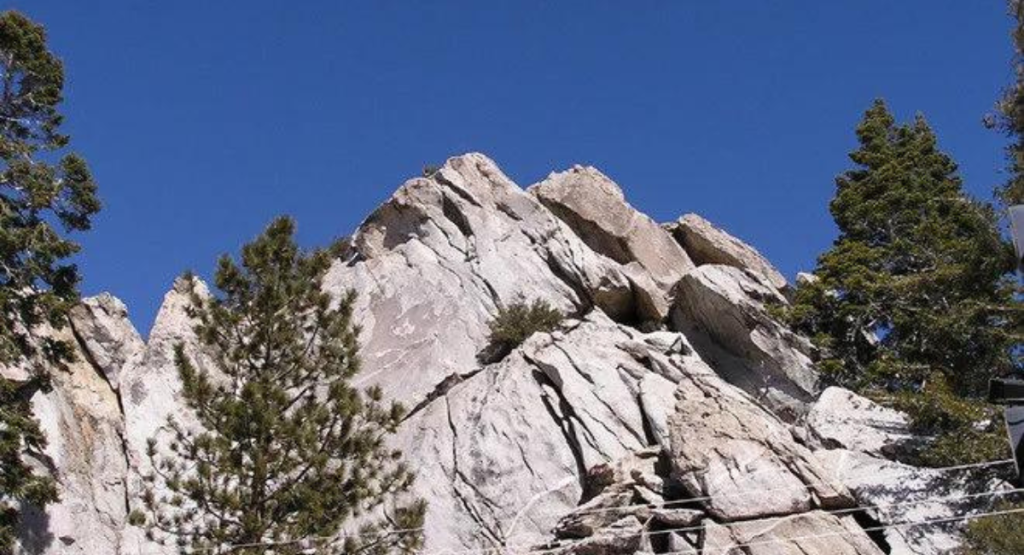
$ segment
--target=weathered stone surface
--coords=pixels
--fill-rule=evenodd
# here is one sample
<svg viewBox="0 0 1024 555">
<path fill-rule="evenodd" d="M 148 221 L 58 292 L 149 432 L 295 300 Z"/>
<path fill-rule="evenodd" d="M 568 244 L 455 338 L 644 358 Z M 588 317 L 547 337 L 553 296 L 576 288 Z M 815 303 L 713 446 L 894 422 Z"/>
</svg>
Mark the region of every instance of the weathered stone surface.
<svg viewBox="0 0 1024 555">
<path fill-rule="evenodd" d="M 104 319 L 109 328 L 124 331 L 125 338 L 110 336 L 92 345 L 103 344 L 109 357 L 106 369 L 93 366 L 84 344 L 77 341 L 69 326 L 59 331 L 45 330 L 41 332 L 73 346 L 76 360 L 50 372 L 53 387 L 49 393 L 37 392 L 32 399 L 32 409 L 49 442 L 36 471 L 50 474 L 57 482 L 60 500 L 47 506 L 45 510 L 27 509 L 19 536 L 20 553 L 37 555 L 118 553 L 122 545 L 122 535 L 126 522 L 126 467 L 122 442 L 123 422 L 117 396 L 104 376 L 104 372 L 117 373 L 113 361 L 123 360 L 127 353 L 120 351 L 119 345 L 128 345 L 137 335 L 123 313 L 88 314 L 102 306 L 124 306 L 118 301 L 111 297 L 87 299 L 77 314 L 85 318 Z"/>
<path fill-rule="evenodd" d="M 702 555 L 884 555 L 884 551 L 877 546 L 851 516 L 836 516 L 819 510 L 798 515 L 723 525 L 706 520 Z"/>
<path fill-rule="evenodd" d="M 658 445 L 668 450 L 671 445 L 671 438 L 668 423 L 669 417 L 675 410 L 675 384 L 664 376 L 654 373 L 648 373 L 639 382 L 639 400 L 651 434 Z"/>
<path fill-rule="evenodd" d="M 447 376 L 478 367 L 477 357 L 487 344 L 488 323 L 499 307 L 521 299 L 544 299 L 565 313 L 583 313 L 595 305 L 616 319 L 632 319 L 635 298 L 630 282 L 617 263 L 590 250 L 566 225 L 508 179 L 492 161 L 477 153 L 451 159 L 430 178 L 411 179 L 359 227 L 353 242 L 355 257 L 335 265 L 327 278 L 325 287 L 339 294 L 352 287 L 360 293 L 354 318 L 361 323 L 364 370 L 358 380 L 359 385 L 379 384 L 389 396 L 413 406 Z"/>
<path fill-rule="evenodd" d="M 665 504 L 663 479 L 657 474 L 660 448 L 641 450 L 630 456 L 605 464 L 598 465 L 588 470 L 584 478 L 584 497 L 586 501 L 561 518 L 554 532 L 558 538 L 585 538 L 602 534 L 603 529 L 613 526 L 624 518 L 632 516 L 646 528 L 652 519 L 657 520 L 656 511 L 662 520 L 674 521 L 683 518 L 701 518 L 704 512 L 697 510 L 663 508 Z"/>
<path fill-rule="evenodd" d="M 1013 490 L 1012 486 L 971 469 L 950 470 L 919 468 L 853 451 L 839 449 L 816 451 L 817 458 L 836 480 L 842 482 L 855 496 L 859 505 L 870 508 L 869 514 L 883 526 L 948 519 L 955 521 L 939 526 L 900 526 L 883 530 L 892 555 L 943 555 L 956 552 L 961 544 L 961 533 L 965 522 L 956 518 L 990 511 L 994 503 L 1007 497 L 992 492 L 1008 492 Z"/>
<path fill-rule="evenodd" d="M 828 508 L 851 506 L 853 501 L 849 492 L 820 465 L 809 450 L 795 441 L 784 423 L 757 405 L 751 397 L 709 372 L 705 374 L 689 373 L 678 384 L 676 413 L 670 418 L 672 476 L 715 517 L 728 521 L 805 512 L 817 507 Z"/>
<path fill-rule="evenodd" d="M 608 482 L 621 484 L 621 494 L 639 504 L 637 488 L 658 497 L 660 486 L 653 469 L 658 450 L 646 451 L 652 442 L 645 434 L 643 409 L 638 399 L 640 384 L 646 376 L 657 372 L 651 360 L 658 359 L 680 376 L 686 369 L 682 341 L 667 341 L 667 333 L 644 334 L 613 322 L 597 310 L 582 320 L 568 322 L 562 331 L 535 335 L 501 362 L 483 368 L 416 412 L 400 428 L 396 444 L 417 463 L 417 493 L 430 501 L 426 525 L 428 548 L 527 546 L 544 542 L 562 516 L 574 510 L 585 492 L 588 470 L 617 461 L 649 461 L 614 464 Z M 586 519 L 565 526 L 579 535 L 588 527 L 595 530 L 611 524 L 603 519 Z M 673 389 L 671 380 L 661 382 Z"/>
<path fill-rule="evenodd" d="M 707 220 L 697 214 L 688 214 L 665 226 L 685 249 L 696 265 L 715 264 L 732 266 L 750 272 L 777 289 L 784 289 L 788 287 L 785 277 L 765 258 L 757 250 L 721 229 L 716 227 Z"/>
<path fill-rule="evenodd" d="M 813 284 L 818 282 L 820 278 L 813 273 L 803 272 L 799 272 L 796 276 L 796 282 L 798 286 L 804 286 Z"/>
<path fill-rule="evenodd" d="M 878 456 L 894 456 L 915 439 L 909 428 L 908 417 L 901 412 L 881 406 L 848 390 L 837 387 L 828 387 L 807 414 L 806 424 L 815 437 L 824 447 L 833 448 L 838 447 Z"/>
<path fill-rule="evenodd" d="M 704 265 L 686 274 L 680 281 L 671 317 L 674 328 L 686 334 L 694 343 L 706 361 L 731 382 L 760 397 L 780 411 L 796 414 L 802 413 L 818 391 L 818 374 L 809 356 L 811 345 L 808 341 L 785 328 L 769 315 L 766 309 L 767 304 L 786 304 L 786 300 L 778 291 L 760 282 L 741 269 L 723 265 Z"/>
<path fill-rule="evenodd" d="M 543 546 L 539 551 L 553 555 L 630 555 L 646 552 L 644 548 L 647 543 L 642 524 L 635 517 L 629 516 L 601 529 L 595 534 L 582 540 L 565 544 L 556 544 L 552 546 Z"/>
<path fill-rule="evenodd" d="M 692 526 L 698 523 L 704 518 L 705 514 L 703 511 L 691 509 L 673 508 L 663 508 L 659 509 L 653 509 L 651 512 L 652 517 L 661 524 L 670 528 L 683 528 Z"/>
<path fill-rule="evenodd" d="M 194 331 L 195 321 L 185 312 L 191 303 L 189 291 L 192 286 L 201 297 L 209 294 L 205 284 L 196 279 L 177 278 L 173 287 L 166 295 L 152 327 L 146 348 L 127 363 L 121 373 L 121 395 L 126 433 L 128 506 L 130 510 L 143 510 L 141 497 L 145 489 L 142 478 L 153 471 L 147 452 L 147 445 L 150 438 L 158 439 L 158 453 L 166 454 L 168 433 L 166 426 L 169 417 L 186 426 L 195 425 L 195 419 L 185 407 L 180 395 L 181 387 L 174 359 L 174 349 L 179 344 L 184 347 L 186 355 L 200 368 L 207 368 L 216 374 L 216 368 L 200 350 Z M 125 536 L 126 554 L 139 550 L 154 554 L 175 552 L 173 545 L 161 546 L 146 540 L 142 528 L 127 526 Z M 155 493 L 159 495 L 166 493 L 157 485 Z"/>
<path fill-rule="evenodd" d="M 679 246 L 668 233 L 652 220 L 629 205 L 619 187 L 606 176 L 592 167 L 575 166 L 567 171 L 553 173 L 545 180 L 530 187 L 529 191 L 554 213 L 569 225 L 584 242 L 594 250 L 624 265 L 635 264 L 649 275 L 665 298 L 683 273 L 695 267 L 686 251 Z M 659 304 L 667 309 L 667 302 Z"/>
<path fill-rule="evenodd" d="M 581 505 L 560 520 L 554 531 L 559 538 L 583 538 L 591 536 L 625 517 L 630 516 L 635 512 L 632 506 L 635 495 L 631 489 L 625 488 L 617 488 L 601 493 L 589 501 Z"/>
<path fill-rule="evenodd" d="M 81 342 L 88 359 L 99 368 L 115 390 L 119 388 L 120 372 L 126 363 L 144 349 L 145 344 L 128 317 L 127 307 L 118 299 L 106 293 L 97 296 L 86 298 L 70 312 L 71 329 Z"/>
</svg>

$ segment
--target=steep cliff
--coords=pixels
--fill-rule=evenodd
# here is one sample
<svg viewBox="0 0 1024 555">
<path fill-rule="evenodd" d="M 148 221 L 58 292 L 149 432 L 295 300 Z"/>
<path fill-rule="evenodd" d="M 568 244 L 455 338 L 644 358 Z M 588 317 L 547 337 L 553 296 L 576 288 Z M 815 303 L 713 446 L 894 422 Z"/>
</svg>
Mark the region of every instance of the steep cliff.
<svg viewBox="0 0 1024 555">
<path fill-rule="evenodd" d="M 988 498 L 964 502 L 961 494 L 974 484 L 969 473 L 919 470 L 887 460 L 912 440 L 904 417 L 835 387 L 822 393 L 809 343 L 769 317 L 767 305 L 787 302 L 788 283 L 757 251 L 695 215 L 661 226 L 629 205 L 619 187 L 595 168 L 573 167 L 523 191 L 482 154 L 453 157 L 433 175 L 407 181 L 357 229 L 347 258 L 336 262 L 324 285 L 333 294 L 357 290 L 363 364 L 358 385 L 376 385 L 411 409 L 394 440 L 417 473 L 416 492 L 430 502 L 425 527 L 427 551 L 501 549 L 511 552 L 588 553 L 677 552 L 848 554 L 906 553 L 939 554 L 957 545 L 957 527 L 885 527 L 983 510 Z M 140 494 L 147 438 L 158 435 L 169 414 L 185 422 L 172 350 L 179 342 L 203 363 L 192 329 L 182 282 L 167 294 L 145 345 L 128 322 L 123 305 L 107 295 L 84 301 L 69 330 L 81 360 L 58 374 L 53 392 L 36 398 L 35 409 L 52 441 L 43 466 L 61 482 L 62 502 L 30 517 L 23 534 L 25 553 L 168 553 L 125 522 Z M 520 299 L 543 299 L 570 316 L 559 331 L 536 334 L 500 361 L 487 351 L 487 324 L 498 309 Z M 946 484 L 948 501 L 928 502 L 937 483 Z"/>
</svg>

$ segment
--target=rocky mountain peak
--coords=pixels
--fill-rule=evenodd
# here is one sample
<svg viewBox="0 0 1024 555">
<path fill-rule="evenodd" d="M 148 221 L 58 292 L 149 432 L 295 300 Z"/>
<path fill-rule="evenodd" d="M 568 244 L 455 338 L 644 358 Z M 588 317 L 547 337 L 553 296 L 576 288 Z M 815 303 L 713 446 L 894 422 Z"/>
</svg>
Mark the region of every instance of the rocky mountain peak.
<svg viewBox="0 0 1024 555">
<path fill-rule="evenodd" d="M 334 263 L 322 286 L 334 295 L 355 289 L 363 363 L 358 386 L 380 385 L 386 395 L 412 409 L 392 440 L 417 472 L 416 494 L 430 502 L 424 530 L 428 551 L 500 549 L 518 553 L 540 547 L 551 553 L 609 554 L 742 548 L 750 554 L 802 553 L 806 555 L 905 553 L 936 555 L 958 543 L 956 528 L 920 531 L 897 528 L 869 536 L 864 523 L 883 525 L 914 517 L 941 516 L 964 507 L 941 503 L 901 508 L 891 502 L 927 498 L 936 479 L 967 485 L 969 477 L 919 469 L 888 460 L 910 436 L 904 417 L 837 387 L 822 392 L 810 343 L 770 317 L 766 305 L 787 302 L 788 282 L 755 249 L 693 214 L 663 226 L 630 205 L 619 186 L 595 168 L 575 166 L 522 190 L 485 155 L 473 153 L 452 158 L 431 174 L 408 180 L 357 228 L 349 255 Z M 199 349 L 187 309 L 190 291 L 209 294 L 202 282 L 181 278 L 166 295 L 147 342 L 141 342 L 120 302 L 107 295 L 85 300 L 72 317 L 73 340 L 83 357 L 34 403 L 51 441 L 44 466 L 59 479 L 63 500 L 27 523 L 23 536 L 26 553 L 169 553 L 127 523 L 127 513 L 139 503 L 147 439 L 159 434 L 168 415 L 188 424 L 172 355 L 177 344 L 214 371 L 213 360 Z M 558 331 L 535 334 L 501 360 L 486 357 L 488 324 L 501 306 L 534 298 L 546 301 L 568 316 Z"/>
</svg>

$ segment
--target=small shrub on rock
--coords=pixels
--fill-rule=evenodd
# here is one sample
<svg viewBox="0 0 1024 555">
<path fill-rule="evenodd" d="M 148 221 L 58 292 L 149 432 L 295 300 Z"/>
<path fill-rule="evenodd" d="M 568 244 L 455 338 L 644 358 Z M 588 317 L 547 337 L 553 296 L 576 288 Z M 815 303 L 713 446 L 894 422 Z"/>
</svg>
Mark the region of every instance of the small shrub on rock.
<svg viewBox="0 0 1024 555">
<path fill-rule="evenodd" d="M 506 307 L 500 307 L 497 315 L 489 324 L 489 345 L 488 350 L 493 356 L 485 357 L 492 359 L 501 359 L 536 332 L 549 332 L 558 328 L 564 317 L 559 311 L 546 301 L 538 299 L 529 304 L 524 300 L 519 300 Z"/>
</svg>

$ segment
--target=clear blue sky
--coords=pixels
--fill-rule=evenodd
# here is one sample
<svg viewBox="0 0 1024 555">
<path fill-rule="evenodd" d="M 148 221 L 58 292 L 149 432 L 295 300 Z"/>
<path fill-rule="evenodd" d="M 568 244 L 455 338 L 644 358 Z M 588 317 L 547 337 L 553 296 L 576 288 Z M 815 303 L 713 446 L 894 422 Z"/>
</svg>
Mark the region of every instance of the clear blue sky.
<svg viewBox="0 0 1024 555">
<path fill-rule="evenodd" d="M 594 164 L 622 185 L 632 203 L 661 221 L 696 211 L 757 246 L 788 275 L 809 267 L 835 236 L 827 208 L 835 175 L 847 168 L 855 123 L 873 98 L 884 96 L 901 119 L 923 111 L 960 165 L 970 191 L 985 198 L 1001 177 L 1003 139 L 979 123 L 1010 78 L 1009 22 L 1002 0 L 731 1 L 269 2 L 15 0 L 7 2 L 48 27 L 53 47 L 67 63 L 68 87 L 65 109 L 74 146 L 87 157 L 99 182 L 106 208 L 86 237 L 81 261 L 86 294 L 109 290 L 127 302 L 136 325 L 145 333 L 172 278 L 188 267 L 207 276 L 219 252 L 234 251 L 280 212 L 297 217 L 302 241 L 311 246 L 348 233 L 405 179 L 454 154 L 482 150 L 523 186 L 574 163 Z"/>
</svg>

